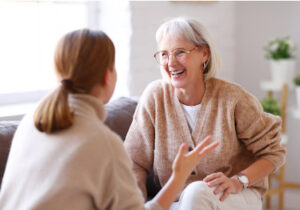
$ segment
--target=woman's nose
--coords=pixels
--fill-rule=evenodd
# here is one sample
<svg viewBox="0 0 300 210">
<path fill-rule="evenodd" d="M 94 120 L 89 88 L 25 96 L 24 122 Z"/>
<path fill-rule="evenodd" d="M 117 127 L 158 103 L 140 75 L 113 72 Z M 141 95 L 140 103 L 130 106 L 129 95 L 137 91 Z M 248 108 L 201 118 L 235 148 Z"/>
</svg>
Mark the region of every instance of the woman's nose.
<svg viewBox="0 0 300 210">
<path fill-rule="evenodd" d="M 168 66 L 172 66 L 176 65 L 178 61 L 177 60 L 175 56 L 173 55 L 175 54 L 170 54 L 168 60 Z"/>
</svg>

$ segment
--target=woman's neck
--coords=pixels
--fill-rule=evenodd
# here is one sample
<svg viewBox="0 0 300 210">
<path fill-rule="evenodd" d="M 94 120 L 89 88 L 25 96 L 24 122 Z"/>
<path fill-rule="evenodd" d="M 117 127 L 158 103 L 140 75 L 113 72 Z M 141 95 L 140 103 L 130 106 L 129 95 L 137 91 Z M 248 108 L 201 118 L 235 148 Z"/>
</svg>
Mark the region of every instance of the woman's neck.
<svg viewBox="0 0 300 210">
<path fill-rule="evenodd" d="M 178 88 L 180 89 L 175 88 L 175 92 L 177 97 L 180 102 L 181 103 L 188 106 L 194 106 L 200 104 L 201 104 L 205 91 L 205 85 L 204 81 L 201 82 L 197 84 L 199 85 L 192 85 L 188 88 Z"/>
<path fill-rule="evenodd" d="M 96 84 L 91 90 L 88 94 L 93 96 L 99 99 L 102 103 L 106 104 L 109 101 L 110 97 L 105 93 L 108 91 L 105 91 L 105 87 L 104 86 L 100 84 Z"/>
</svg>

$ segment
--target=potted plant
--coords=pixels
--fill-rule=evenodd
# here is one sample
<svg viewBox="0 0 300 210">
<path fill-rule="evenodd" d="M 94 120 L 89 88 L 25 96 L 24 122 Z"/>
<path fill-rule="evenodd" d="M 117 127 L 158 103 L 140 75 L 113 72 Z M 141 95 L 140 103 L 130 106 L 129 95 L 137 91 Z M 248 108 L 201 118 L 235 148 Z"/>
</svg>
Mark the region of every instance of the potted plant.
<svg viewBox="0 0 300 210">
<path fill-rule="evenodd" d="M 300 75 L 298 75 L 294 78 L 294 82 L 296 86 L 296 95 L 298 107 L 299 111 L 300 109 Z"/>
<path fill-rule="evenodd" d="M 269 96 L 261 100 L 261 102 L 264 112 L 265 112 L 275 115 L 280 116 L 281 114 L 281 109 L 279 104 L 273 97 Z"/>
<path fill-rule="evenodd" d="M 266 58 L 270 60 L 270 65 L 272 81 L 275 85 L 279 85 L 281 87 L 284 83 L 291 84 L 292 84 L 293 79 L 294 75 L 295 63 L 294 54 L 295 47 L 292 41 L 289 37 L 286 37 L 282 38 L 278 38 L 269 42 L 265 47 L 266 53 Z"/>
</svg>

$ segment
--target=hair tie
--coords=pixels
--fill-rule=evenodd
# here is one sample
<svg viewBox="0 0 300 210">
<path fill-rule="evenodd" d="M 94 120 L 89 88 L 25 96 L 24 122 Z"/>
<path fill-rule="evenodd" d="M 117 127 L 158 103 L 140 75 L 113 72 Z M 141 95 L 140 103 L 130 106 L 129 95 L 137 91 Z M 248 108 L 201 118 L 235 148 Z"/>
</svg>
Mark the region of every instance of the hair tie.
<svg viewBox="0 0 300 210">
<path fill-rule="evenodd" d="M 71 90 L 72 90 L 73 86 L 73 82 L 69 79 L 65 79 L 61 80 L 62 85 L 66 87 L 66 89 Z"/>
</svg>

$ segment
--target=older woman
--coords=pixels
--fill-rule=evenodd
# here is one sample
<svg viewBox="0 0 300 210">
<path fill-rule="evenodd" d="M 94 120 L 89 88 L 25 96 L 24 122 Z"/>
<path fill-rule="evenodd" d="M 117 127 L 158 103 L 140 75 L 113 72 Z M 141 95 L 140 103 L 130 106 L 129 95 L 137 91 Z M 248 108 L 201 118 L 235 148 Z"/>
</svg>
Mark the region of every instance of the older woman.
<svg viewBox="0 0 300 210">
<path fill-rule="evenodd" d="M 165 185 L 172 172 L 171 167 L 179 147 L 184 141 L 193 149 L 206 135 L 212 135 L 214 140 L 220 141 L 220 145 L 200 162 L 188 179 L 185 190 L 181 194 L 179 201 L 179 208 L 186 209 L 261 209 L 262 204 L 261 197 L 267 190 L 267 176 L 285 162 L 285 150 L 280 144 L 280 118 L 263 112 L 261 105 L 256 98 L 237 84 L 231 83 L 214 77 L 215 73 L 219 66 L 219 58 L 212 39 L 206 29 L 195 20 L 183 18 L 176 18 L 162 24 L 156 34 L 159 51 L 153 55 L 160 65 L 164 80 L 153 81 L 145 90 L 140 100 L 131 126 L 126 138 L 125 146 L 134 164 L 133 168 L 140 187 L 146 198 L 146 176 L 153 170 L 156 179 L 161 186 Z"/>
</svg>

